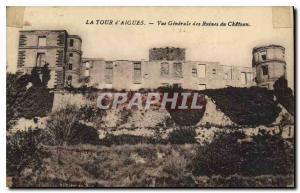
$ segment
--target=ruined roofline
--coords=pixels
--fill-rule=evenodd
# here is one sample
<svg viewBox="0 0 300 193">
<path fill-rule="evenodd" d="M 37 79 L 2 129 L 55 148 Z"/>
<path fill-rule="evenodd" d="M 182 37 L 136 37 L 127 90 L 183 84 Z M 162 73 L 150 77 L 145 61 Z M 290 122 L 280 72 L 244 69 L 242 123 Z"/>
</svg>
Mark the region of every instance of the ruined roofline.
<svg viewBox="0 0 300 193">
<path fill-rule="evenodd" d="M 82 40 L 80 36 L 76 35 L 68 35 L 68 38 L 74 38 L 79 39 L 82 43 Z"/>
<path fill-rule="evenodd" d="M 166 49 L 184 49 L 184 50 L 187 48 L 176 47 L 172 47 L 166 46 L 164 47 L 154 47 L 149 49 L 149 50 L 153 50 Z"/>
<path fill-rule="evenodd" d="M 270 44 L 271 45 L 267 45 L 254 47 L 252 53 L 254 53 L 258 51 L 270 48 L 278 48 L 284 51 L 285 51 L 285 48 L 284 47 L 280 45 Z"/>
<path fill-rule="evenodd" d="M 67 30 L 21 30 L 18 32 L 23 33 L 27 33 L 42 32 L 63 32 L 67 34 L 68 36 L 68 38 L 74 38 L 79 39 L 82 43 L 82 38 L 78 35 L 72 35 L 68 34 Z"/>
<path fill-rule="evenodd" d="M 21 30 L 18 32 L 29 32 L 27 33 L 34 32 L 64 32 L 69 33 L 65 30 Z"/>
<path fill-rule="evenodd" d="M 193 61 L 187 60 L 189 61 L 172 60 L 171 61 L 163 60 L 150 61 L 148 60 L 115 60 L 106 60 L 103 58 L 82 58 L 82 62 L 91 61 L 97 61 L 111 62 L 126 61 L 134 63 L 135 62 L 144 62 L 148 63 L 151 62 L 174 62 L 191 63 L 197 63 L 202 64 L 215 65 L 227 67 L 238 68 L 243 68 L 252 69 L 252 67 L 250 66 L 242 66 L 228 65 L 220 64 L 220 62 L 204 61 Z"/>
</svg>

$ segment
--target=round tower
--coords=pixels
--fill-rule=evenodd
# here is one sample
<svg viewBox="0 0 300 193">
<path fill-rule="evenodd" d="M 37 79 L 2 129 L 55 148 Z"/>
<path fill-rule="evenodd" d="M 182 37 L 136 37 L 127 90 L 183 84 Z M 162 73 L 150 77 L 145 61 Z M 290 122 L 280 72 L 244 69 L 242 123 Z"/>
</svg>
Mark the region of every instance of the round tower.
<svg viewBox="0 0 300 193">
<path fill-rule="evenodd" d="M 257 86 L 269 88 L 267 89 L 273 89 L 273 86 L 276 80 L 282 76 L 286 77 L 286 71 L 285 52 L 285 48 L 279 45 L 267 45 L 269 46 L 255 47 L 253 50 L 253 56 L 252 65 L 255 77 L 255 80 L 257 84 Z"/>
<path fill-rule="evenodd" d="M 76 35 L 69 35 L 67 39 L 67 51 L 66 60 L 67 62 L 65 68 L 65 77 L 66 85 L 71 85 L 76 87 L 80 86 L 80 71 L 81 57 L 82 53 L 81 48 L 82 41 L 80 37 Z"/>
</svg>

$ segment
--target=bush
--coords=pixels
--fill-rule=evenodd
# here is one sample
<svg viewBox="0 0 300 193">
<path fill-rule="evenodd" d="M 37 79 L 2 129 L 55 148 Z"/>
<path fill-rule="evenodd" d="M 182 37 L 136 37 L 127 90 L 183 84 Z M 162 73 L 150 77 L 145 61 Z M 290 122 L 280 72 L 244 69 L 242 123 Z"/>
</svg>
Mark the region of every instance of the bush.
<svg viewBox="0 0 300 193">
<path fill-rule="evenodd" d="M 293 149 L 287 145 L 287 143 L 278 135 L 271 135 L 264 133 L 262 133 L 257 136 L 253 137 L 252 141 L 245 140 L 245 134 L 238 132 L 231 134 L 222 134 L 215 139 L 209 144 L 198 149 L 192 164 L 194 174 L 197 175 L 209 175 L 207 176 L 218 175 L 227 176 L 235 174 L 250 176 L 255 176 L 268 174 L 273 175 L 283 175 L 292 174 L 294 166 L 293 161 Z"/>
<path fill-rule="evenodd" d="M 171 144 L 180 144 L 191 143 L 195 143 L 197 142 L 195 136 L 196 138 L 196 133 L 194 128 L 180 128 L 182 129 L 177 129 L 169 133 L 168 140 Z"/>
<path fill-rule="evenodd" d="M 294 98 L 292 89 L 288 87 L 287 80 L 286 81 L 285 77 L 280 77 L 274 84 L 274 93 L 277 98 L 278 102 L 286 108 L 288 112 L 294 115 L 294 102 L 295 98 Z"/>
<path fill-rule="evenodd" d="M 6 157 L 7 169 L 7 176 L 18 177 L 25 168 L 29 168 L 35 170 L 39 170 L 42 164 L 42 159 L 48 155 L 44 150 L 40 143 L 41 131 L 39 130 L 33 130 L 29 129 L 28 131 L 18 132 L 12 135 L 7 137 L 7 153 Z"/>
<path fill-rule="evenodd" d="M 7 91 L 6 95 L 7 123 L 7 130 L 13 125 L 16 119 L 23 117 L 29 119 L 36 117 L 40 117 L 45 116 L 51 111 L 53 102 L 54 94 L 50 92 L 50 89 L 47 89 L 47 85 L 50 78 L 50 71 L 47 65 L 40 69 L 34 68 L 32 70 L 31 75 L 26 74 L 21 76 L 15 74 L 7 73 L 6 91 Z M 39 72 L 41 70 L 42 80 L 40 78 Z"/>
<path fill-rule="evenodd" d="M 196 93 L 200 94 L 196 91 L 186 90 L 176 85 L 168 87 L 162 87 L 158 88 L 159 91 L 164 93 L 168 93 L 168 98 L 172 98 L 174 95 L 174 93 L 178 93 L 177 103 L 176 104 L 175 108 L 171 108 L 171 103 L 167 103 L 166 105 L 166 109 L 169 113 L 175 123 L 181 126 L 191 126 L 195 125 L 200 121 L 204 114 L 206 105 L 206 101 L 204 97 L 204 95 L 200 96 L 198 95 L 197 105 L 200 105 L 204 108 L 200 109 L 193 109 L 191 108 L 194 94 Z M 186 92 L 191 94 L 187 97 L 186 106 L 189 108 L 185 109 L 180 109 L 179 107 L 182 103 L 183 98 L 181 94 Z"/>
<path fill-rule="evenodd" d="M 82 143 L 94 144 L 98 144 L 99 140 L 97 130 L 92 127 L 87 126 L 79 122 L 80 120 L 80 115 L 79 110 L 76 106 L 68 105 L 64 108 L 52 113 L 49 117 L 46 127 L 46 131 L 49 139 L 47 143 L 51 144 L 60 145 L 72 145 Z"/>
<path fill-rule="evenodd" d="M 106 111 L 102 109 L 90 107 L 90 106 L 85 105 L 85 106 L 80 107 L 79 110 L 80 117 L 83 121 L 94 122 L 98 122 L 100 120 L 101 123 L 102 121 L 102 117 L 106 115 Z"/>
<path fill-rule="evenodd" d="M 203 176 L 204 175 L 212 176 L 213 175 L 221 175 L 226 176 L 234 174 L 240 171 L 242 157 L 241 157 L 239 144 L 237 140 L 245 136 L 241 133 L 235 133 L 233 134 L 222 134 L 214 139 L 211 143 L 204 146 L 197 148 L 197 152 L 192 164 L 193 170 L 192 168 L 194 174 Z"/>
<path fill-rule="evenodd" d="M 51 112 L 52 107 L 53 105 L 54 93 L 50 93 L 50 90 L 46 88 L 42 87 L 30 87 L 27 91 L 22 98 L 21 108 L 19 111 L 20 115 L 19 116 L 24 118 L 31 119 L 35 117 L 40 117 L 47 116 L 49 112 Z"/>
<path fill-rule="evenodd" d="M 269 187 L 273 187 L 285 188 L 295 186 L 293 185 L 294 177 L 292 176 L 284 176 L 278 175 L 280 176 L 267 175 L 257 176 L 253 177 L 253 176 L 248 177 L 236 175 L 232 175 L 232 176 L 225 177 L 219 176 L 214 176 L 210 178 L 199 179 L 197 182 L 197 186 L 200 187 L 212 187 L 216 188 L 220 187 L 222 188 L 226 187 L 231 188 L 249 188 L 260 187 L 264 188 Z"/>
<path fill-rule="evenodd" d="M 7 73 L 6 78 L 6 116 L 7 130 L 13 125 L 15 121 L 20 115 L 19 111 L 23 108 L 21 108 L 22 97 L 26 91 L 26 85 L 27 85 L 29 81 L 29 77 L 17 78 L 19 77 L 15 74 Z"/>
<path fill-rule="evenodd" d="M 129 118 L 132 116 L 132 110 L 124 108 L 120 111 L 120 116 L 117 122 L 117 125 L 121 125 L 127 123 Z"/>
<path fill-rule="evenodd" d="M 251 142 L 243 143 L 241 146 L 242 157 L 245 161 L 242 162 L 242 166 L 241 174 L 248 176 L 254 176 L 266 174 L 272 174 L 274 175 L 279 174 L 283 175 L 292 174 L 294 171 L 294 155 L 293 148 L 288 145 L 280 135 L 270 135 L 262 132 L 262 133 L 254 137 Z"/>
<path fill-rule="evenodd" d="M 215 89 L 211 89 L 202 91 L 200 92 L 212 98 L 218 108 L 227 116 L 234 122 L 240 125 L 250 125 L 254 126 L 271 124 L 275 121 L 278 116 L 281 109 L 276 105 L 278 104 L 274 99 L 273 92 L 264 88 L 255 87 L 247 88 L 240 88 L 228 87 L 230 88 Z"/>
</svg>

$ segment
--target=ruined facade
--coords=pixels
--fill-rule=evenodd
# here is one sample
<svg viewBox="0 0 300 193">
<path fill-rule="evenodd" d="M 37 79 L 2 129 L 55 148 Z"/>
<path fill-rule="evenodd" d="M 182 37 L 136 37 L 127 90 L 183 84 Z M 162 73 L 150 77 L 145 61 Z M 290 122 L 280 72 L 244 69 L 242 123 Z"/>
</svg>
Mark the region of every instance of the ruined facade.
<svg viewBox="0 0 300 193">
<path fill-rule="evenodd" d="M 253 69 L 249 67 L 228 66 L 222 65 L 217 62 L 191 61 L 185 59 L 185 48 L 175 48 L 171 47 L 161 48 L 151 48 L 149 51 L 149 61 L 142 60 L 138 61 L 128 60 L 123 60 L 109 61 L 99 58 L 82 58 L 82 54 L 81 47 L 82 41 L 80 37 L 75 35 L 70 35 L 64 30 L 37 30 L 33 31 L 20 31 L 18 63 L 18 73 L 30 73 L 33 67 L 39 68 L 45 65 L 47 65 L 51 71 L 51 78 L 47 87 L 61 89 L 68 86 L 79 87 L 84 85 L 99 88 L 110 88 L 130 90 L 136 90 L 142 88 L 147 88 L 151 89 L 163 86 L 176 84 L 187 89 L 194 89 L 198 90 L 228 87 L 248 87 L 256 85 L 263 86 L 270 85 L 285 72 L 284 52 L 284 48 L 280 46 L 273 46 L 257 48 L 253 49 Z M 268 75 L 266 78 L 265 71 L 261 73 L 267 64 L 268 68 Z M 261 61 L 264 57 L 262 53 L 266 53 L 266 60 Z"/>
</svg>

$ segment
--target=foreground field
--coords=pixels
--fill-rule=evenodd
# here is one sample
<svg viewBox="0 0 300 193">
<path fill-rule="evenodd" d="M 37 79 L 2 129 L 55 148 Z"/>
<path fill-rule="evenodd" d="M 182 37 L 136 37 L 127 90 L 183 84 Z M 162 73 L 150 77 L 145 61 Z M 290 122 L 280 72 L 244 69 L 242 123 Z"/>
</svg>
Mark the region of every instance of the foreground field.
<svg viewBox="0 0 300 193">
<path fill-rule="evenodd" d="M 275 175 L 245 176 L 237 175 L 223 176 L 217 175 L 209 176 L 195 176 L 192 172 L 191 160 L 195 157 L 196 149 L 200 146 L 196 144 L 174 145 L 161 145 L 140 144 L 136 145 L 127 145 L 106 147 L 102 146 L 81 145 L 65 147 L 49 146 L 45 148 L 48 153 L 48 157 L 44 158 L 39 169 L 35 170 L 28 168 L 24 170 L 19 178 L 14 178 L 13 182 L 15 187 L 255 187 L 292 187 L 294 179 L 292 175 Z"/>
</svg>

